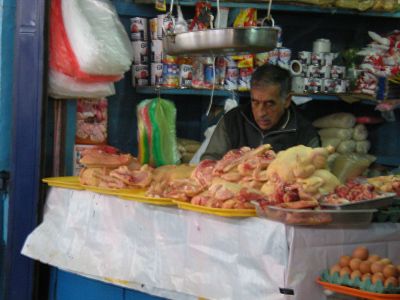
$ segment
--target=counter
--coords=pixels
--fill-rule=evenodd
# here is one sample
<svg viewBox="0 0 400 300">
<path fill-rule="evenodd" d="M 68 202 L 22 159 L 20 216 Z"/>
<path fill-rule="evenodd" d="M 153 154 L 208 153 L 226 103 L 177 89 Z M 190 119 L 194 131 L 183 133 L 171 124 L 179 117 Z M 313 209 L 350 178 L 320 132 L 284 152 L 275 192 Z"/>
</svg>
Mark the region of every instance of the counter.
<svg viewBox="0 0 400 300">
<path fill-rule="evenodd" d="M 374 253 L 393 258 L 396 265 L 400 248 L 400 224 L 385 223 L 373 224 L 365 228 L 322 228 L 290 226 L 260 218 L 227 218 L 181 210 L 174 207 L 155 206 L 85 191 L 70 190 L 52 187 L 48 194 L 43 222 L 27 237 L 21 254 L 61 269 L 162 297 L 177 299 L 196 299 L 201 296 L 210 299 L 324 299 L 323 291 L 314 281 L 322 269 L 335 263 L 341 255 L 348 254 L 358 245 L 365 245 Z M 280 291 L 286 291 L 290 295 L 284 295 Z"/>
</svg>

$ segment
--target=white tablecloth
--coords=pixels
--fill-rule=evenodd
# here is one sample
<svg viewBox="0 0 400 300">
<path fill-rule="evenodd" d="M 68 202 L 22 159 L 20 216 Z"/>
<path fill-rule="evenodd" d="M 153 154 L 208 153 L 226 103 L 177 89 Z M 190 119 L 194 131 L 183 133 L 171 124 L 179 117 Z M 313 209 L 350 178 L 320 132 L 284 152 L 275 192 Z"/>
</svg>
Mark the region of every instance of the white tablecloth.
<svg viewBox="0 0 400 300">
<path fill-rule="evenodd" d="M 305 299 L 324 299 L 322 289 L 314 282 L 321 270 L 335 263 L 339 256 L 350 253 L 356 245 L 365 245 L 373 252 L 383 256 L 389 256 L 398 264 L 400 249 L 400 226 L 396 224 L 373 224 L 366 228 L 354 228 L 338 229 L 295 227 L 259 218 L 226 218 L 180 210 L 175 207 L 160 207 L 98 194 L 87 191 L 76 191 L 53 187 L 48 195 L 43 222 L 29 235 L 22 250 L 22 254 L 59 268 L 97 279 L 144 291 L 151 294 L 176 299 L 195 299 L 199 296 L 211 299 Z M 293 289 L 294 295 L 281 295 L 279 288 Z"/>
</svg>

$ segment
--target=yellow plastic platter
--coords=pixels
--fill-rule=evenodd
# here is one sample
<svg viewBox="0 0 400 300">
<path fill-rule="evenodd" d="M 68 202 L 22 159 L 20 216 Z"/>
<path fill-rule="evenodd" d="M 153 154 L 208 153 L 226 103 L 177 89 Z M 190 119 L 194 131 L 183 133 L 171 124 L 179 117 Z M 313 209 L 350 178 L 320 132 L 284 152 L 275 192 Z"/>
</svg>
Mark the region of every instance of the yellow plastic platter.
<svg viewBox="0 0 400 300">
<path fill-rule="evenodd" d="M 177 205 L 173 202 L 174 200 L 175 199 L 165 198 L 158 198 L 146 196 L 146 190 L 142 189 L 143 190 L 137 190 L 133 192 L 129 193 L 120 194 L 119 197 L 125 200 L 131 200 L 146 203 L 157 205 L 170 206 Z"/>
<path fill-rule="evenodd" d="M 121 196 L 134 195 L 139 192 L 141 192 L 144 190 L 140 189 L 120 189 L 104 188 L 92 186 L 89 186 L 83 185 L 84 189 L 101 194 L 117 196 Z"/>
<path fill-rule="evenodd" d="M 187 210 L 203 213 L 210 214 L 227 217 L 251 217 L 256 216 L 256 212 L 255 209 L 229 209 L 213 208 L 197 205 L 196 205 L 186 202 L 176 200 L 172 201 L 179 206 L 178 207 L 182 209 Z"/>
<path fill-rule="evenodd" d="M 67 176 L 63 177 L 53 177 L 43 178 L 42 181 L 50 186 L 59 187 L 70 189 L 80 190 L 84 190 L 84 187 L 80 184 L 79 179 L 79 177 L 75 176 Z"/>
</svg>

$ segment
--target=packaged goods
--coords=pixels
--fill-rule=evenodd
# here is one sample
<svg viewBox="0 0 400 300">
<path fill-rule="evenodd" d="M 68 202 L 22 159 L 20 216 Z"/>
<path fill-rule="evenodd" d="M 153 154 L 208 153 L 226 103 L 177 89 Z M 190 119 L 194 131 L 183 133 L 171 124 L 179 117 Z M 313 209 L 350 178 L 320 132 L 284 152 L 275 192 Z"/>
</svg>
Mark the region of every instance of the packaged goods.
<svg viewBox="0 0 400 300">
<path fill-rule="evenodd" d="M 236 18 L 233 25 L 235 27 L 247 27 L 256 26 L 257 24 L 257 10 L 253 8 L 248 8 L 246 9 L 242 9 Z"/>
<path fill-rule="evenodd" d="M 137 86 L 147 86 L 149 83 L 149 77 L 148 66 L 146 65 L 133 65 L 132 68 L 132 86 L 136 87 Z"/>
<path fill-rule="evenodd" d="M 48 92 L 51 97 L 59 99 L 74 99 L 82 97 L 83 98 L 100 98 L 110 96 L 115 94 L 115 89 L 113 83 L 84 83 L 77 80 L 54 70 L 50 68 L 49 77 L 49 81 Z"/>
<path fill-rule="evenodd" d="M 80 144 L 106 144 L 107 140 L 107 110 L 108 104 L 107 99 L 103 98 L 103 99 L 77 99 L 76 126 L 75 143 Z"/>
<path fill-rule="evenodd" d="M 173 103 L 164 99 L 156 98 L 142 101 L 138 106 L 137 111 L 139 160 L 141 164 L 149 164 L 156 167 L 164 165 L 179 164 L 179 155 L 177 147 L 176 132 L 176 109 Z"/>
<path fill-rule="evenodd" d="M 350 153 L 354 152 L 354 151 L 356 147 L 356 142 L 352 140 L 341 141 L 336 150 L 336 151 L 342 154 Z"/>
<path fill-rule="evenodd" d="M 338 113 L 332 114 L 322 117 L 318 119 L 313 122 L 313 126 L 317 127 L 318 128 L 350 128 L 354 127 L 356 120 L 355 116 L 349 113 L 347 113 L 341 112 L 343 113 Z"/>
<path fill-rule="evenodd" d="M 125 29 L 121 23 L 117 13 L 110 1 L 106 0 L 89 0 L 85 1 L 73 0 L 62 0 L 62 15 L 68 39 L 79 63 L 80 68 L 85 72 L 96 75 L 120 75 L 129 70 L 132 62 L 133 53 L 129 38 Z"/>
<path fill-rule="evenodd" d="M 353 133 L 353 129 L 351 128 L 326 128 L 318 131 L 321 138 L 339 138 L 343 140 L 347 140 L 351 139 Z"/>
<path fill-rule="evenodd" d="M 130 24 L 131 40 L 134 41 L 147 41 L 148 36 L 147 31 L 147 19 L 145 18 L 139 17 L 135 17 L 130 19 L 131 25 Z"/>
<path fill-rule="evenodd" d="M 375 161 L 375 157 L 370 155 L 364 155 L 352 153 L 350 154 L 342 154 L 337 156 L 333 164 L 332 169 L 332 173 L 335 174 L 339 181 L 343 183 L 359 176 L 368 168 L 373 161 Z"/>
<path fill-rule="evenodd" d="M 355 153 L 356 152 L 360 154 L 367 154 L 371 146 L 371 144 L 368 140 L 365 140 L 361 141 L 356 141 Z"/>
<path fill-rule="evenodd" d="M 362 124 L 359 124 L 354 127 L 353 137 L 352 138 L 357 141 L 362 141 L 366 140 L 367 136 L 368 136 L 368 132 L 366 126 Z"/>
</svg>

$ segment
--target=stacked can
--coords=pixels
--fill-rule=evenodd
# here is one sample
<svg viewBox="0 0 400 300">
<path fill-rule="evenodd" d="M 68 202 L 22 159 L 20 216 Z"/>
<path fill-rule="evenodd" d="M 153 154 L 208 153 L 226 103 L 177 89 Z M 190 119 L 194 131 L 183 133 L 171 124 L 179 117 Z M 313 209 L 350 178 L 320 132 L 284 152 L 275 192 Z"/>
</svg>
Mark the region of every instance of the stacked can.
<svg viewBox="0 0 400 300">
<path fill-rule="evenodd" d="M 132 86 L 146 86 L 149 84 L 149 80 L 148 63 L 149 59 L 148 50 L 148 41 L 147 19 L 139 17 L 135 17 L 130 19 L 130 35 L 131 37 L 134 56 L 132 70 Z"/>
<path fill-rule="evenodd" d="M 292 83 L 296 81 L 296 84 L 292 84 L 292 90 L 297 93 L 310 92 L 314 93 L 318 92 L 331 93 L 342 93 L 346 92 L 348 86 L 348 82 L 345 78 L 345 66 L 333 65 L 333 61 L 336 56 L 336 53 L 326 52 L 313 53 L 309 51 L 302 51 L 298 53 L 298 60 L 292 60 L 290 69 L 293 76 L 298 78 L 293 78 Z"/>
<path fill-rule="evenodd" d="M 163 24 L 161 23 L 165 20 L 165 15 L 160 15 L 155 18 L 149 19 L 149 26 L 151 42 L 150 45 L 151 50 L 150 63 L 150 68 L 151 86 L 158 86 L 163 85 L 164 81 L 163 77 L 164 71 L 163 61 L 164 57 L 162 41 L 162 28 Z"/>
</svg>

